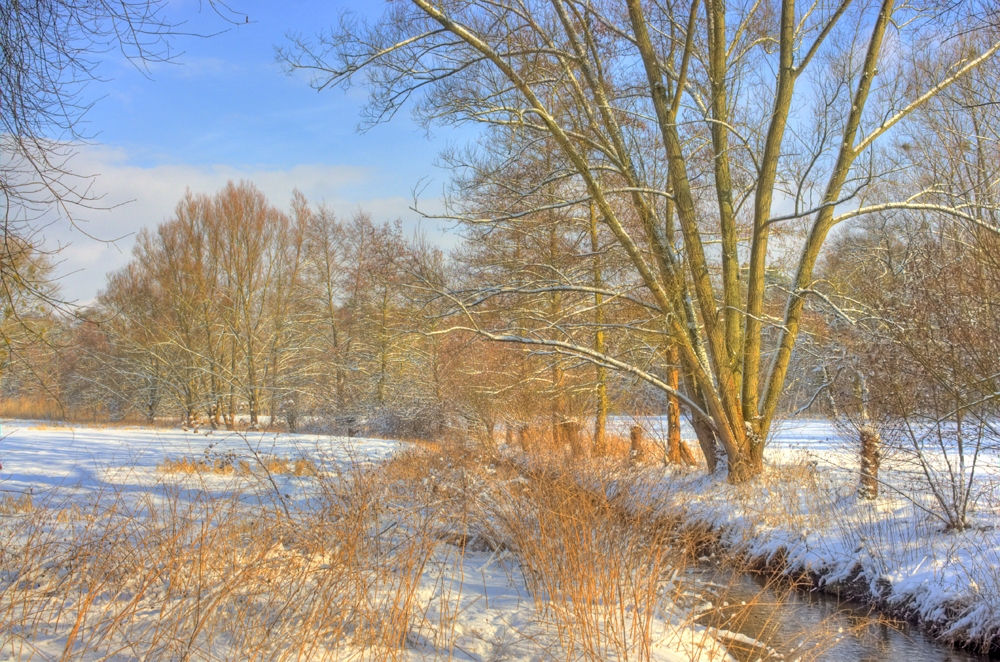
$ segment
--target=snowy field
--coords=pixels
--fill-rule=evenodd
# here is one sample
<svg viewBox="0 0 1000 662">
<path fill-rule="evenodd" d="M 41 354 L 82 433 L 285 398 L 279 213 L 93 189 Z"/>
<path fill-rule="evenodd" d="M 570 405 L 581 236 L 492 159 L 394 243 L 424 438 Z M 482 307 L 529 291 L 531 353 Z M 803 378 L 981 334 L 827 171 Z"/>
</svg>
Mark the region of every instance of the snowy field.
<svg viewBox="0 0 1000 662">
<path fill-rule="evenodd" d="M 0 660 L 285 659 L 543 660 L 584 644 L 566 640 L 566 621 L 533 596 L 517 563 L 505 552 L 445 543 L 421 513 L 436 504 L 414 507 L 405 496 L 359 480 L 362 497 L 322 494 L 351 472 L 361 472 L 405 446 L 391 441 L 266 433 L 208 435 L 161 429 L 76 427 L 4 420 L 0 456 L 0 498 L 6 499 L 0 522 L 5 525 L 0 542 Z M 667 662 L 731 660 L 715 633 L 687 621 L 688 611 L 676 613 L 671 602 L 657 599 L 644 620 L 623 611 L 618 625 L 601 623 L 598 628 L 645 631 L 650 638 L 649 659 Z M 311 458 L 323 476 L 279 474 L 266 478 L 259 472 L 165 472 L 168 461 L 190 458 L 212 468 L 218 461 L 253 465 L 257 457 Z M 381 633 L 376 636 L 355 625 L 309 642 L 295 631 L 314 616 L 297 611 L 305 605 L 357 601 L 353 581 L 363 586 L 364 599 L 350 609 L 356 618 Z M 182 570 L 207 554 L 198 547 L 242 559 L 232 570 L 196 580 Z M 251 518 L 237 527 L 253 529 L 255 519 L 270 521 L 255 535 L 264 541 L 256 552 L 254 535 L 234 542 L 222 532 L 249 513 Z M 397 613 L 410 609 L 401 649 L 380 646 Z M 352 525 L 335 527 L 355 516 L 363 533 L 348 545 L 373 548 L 344 556 Z M 111 589 L 95 569 L 107 561 L 113 568 L 101 572 L 117 577 L 123 564 L 133 573 Z M 169 531 L 177 543 L 168 541 L 177 569 L 158 551 Z M 608 637 L 600 636 L 608 659 L 634 657 L 637 651 L 615 655 Z M 330 581 L 325 572 L 351 565 L 356 574 Z M 207 626 L 198 620 L 202 601 L 214 607 Z M 263 573 L 265 588 L 244 589 L 254 573 Z M 310 547 L 318 529 L 329 537 Z M 26 493 L 31 508 L 17 508 Z M 407 578 L 411 572 L 416 582 L 407 593 Z M 291 514 L 284 521 L 279 506 Z M 312 508 L 326 508 L 318 518 Z"/>
<path fill-rule="evenodd" d="M 166 460 L 186 458 L 214 461 L 228 456 L 251 461 L 274 456 L 285 458 L 309 457 L 321 463 L 345 466 L 356 463 L 386 459 L 401 446 L 398 442 L 381 440 L 265 432 L 230 433 L 223 431 L 194 433 L 175 429 L 132 427 L 99 428 L 24 421 L 3 421 L 0 439 L 0 489 L 9 493 L 29 492 L 41 496 L 58 493 L 63 496 L 93 494 L 112 487 L 127 490 L 143 490 L 158 478 L 156 467 Z M 280 476 L 284 482 L 291 489 L 295 482 Z"/>
<path fill-rule="evenodd" d="M 230 453 L 240 457 L 267 456 L 295 457 L 304 456 L 345 466 L 354 462 L 384 460 L 402 446 L 397 442 L 384 440 L 266 432 L 230 433 L 223 431 L 194 433 L 175 429 L 132 427 L 99 428 L 26 421 L 3 421 L 0 441 L 0 489 L 13 493 L 29 491 L 40 494 L 57 489 L 63 493 L 86 493 L 108 485 L 109 471 L 117 475 L 112 483 L 140 485 L 167 458 L 218 458 Z M 816 460 L 832 466 L 850 466 L 853 461 L 836 428 L 829 421 L 806 421 L 781 423 L 768 449 L 768 460 L 775 462 Z M 608 429 L 626 437 L 630 427 L 638 423 L 654 438 L 666 438 L 666 417 L 611 418 Z M 682 421 L 682 437 L 691 440 L 694 435 L 686 420 Z M 120 476 L 121 468 L 126 468 L 132 473 Z"/>
<path fill-rule="evenodd" d="M 7 525 L 0 548 L 9 550 L 0 573 L 0 622 L 19 624 L 0 634 L 0 660 L 57 659 L 130 660 L 150 656 L 117 647 L 123 638 L 164 648 L 161 655 L 199 659 L 245 659 L 251 649 L 259 659 L 396 659 L 525 660 L 565 659 L 564 652 L 581 643 L 568 640 L 557 609 L 531 593 L 522 563 L 502 549 L 450 544 L 426 513 L 456 491 L 489 500 L 491 468 L 457 479 L 450 464 L 414 480 L 431 500 L 414 507 L 408 495 L 374 486 L 360 502 L 332 499 L 337 515 L 313 518 L 316 503 L 331 509 L 330 487 L 341 472 L 361 471 L 407 447 L 399 442 L 278 433 L 212 434 L 141 428 L 92 428 L 5 421 L 0 449 L 1 521 Z M 951 640 L 988 642 L 1000 632 L 1000 536 L 995 526 L 998 502 L 993 496 L 997 470 L 994 457 L 983 458 L 971 529 L 948 533 L 927 513 L 924 499 L 891 492 L 874 503 L 856 499 L 857 463 L 854 452 L 828 421 L 783 423 L 768 450 L 769 469 L 759 482 L 735 487 L 695 470 L 649 466 L 633 497 L 721 530 L 725 545 L 761 561 L 783 559 L 788 573 L 810 572 L 824 583 L 860 586 L 898 613 L 916 614 Z M 102 526 L 121 521 L 137 529 L 119 539 L 135 555 L 163 536 L 162 512 L 183 511 L 190 532 L 177 535 L 189 545 L 204 544 L 205 529 L 224 530 L 228 519 L 266 510 L 275 520 L 236 547 L 267 539 L 261 553 L 244 552 L 244 566 L 289 574 L 286 585 L 248 597 L 229 587 L 222 577 L 198 592 L 196 612 L 206 590 L 219 613 L 233 612 L 215 625 L 224 635 L 191 638 L 182 654 L 175 639 L 196 621 L 164 619 L 168 602 L 192 608 L 187 590 L 149 595 L 130 586 L 102 594 L 81 578 L 79 584 L 101 609 L 92 622 L 64 617 L 41 627 L 38 614 L 55 609 L 47 582 L 74 576 L 72 550 L 54 543 L 37 548 L 54 555 L 50 560 L 20 558 L 11 550 L 42 531 L 53 539 L 83 530 L 98 550 L 105 544 L 93 524 L 60 515 L 75 507 L 105 513 Z M 331 552 L 325 546 L 349 529 L 329 529 L 329 520 L 344 522 L 367 508 L 376 514 L 358 524 L 376 538 L 374 557 L 390 571 L 367 569 L 363 600 L 380 619 L 399 610 L 403 594 L 408 615 L 401 649 L 381 649 L 377 644 L 353 646 L 360 635 L 352 629 L 336 645 L 320 642 L 306 648 L 285 642 L 257 650 L 231 631 L 274 627 L 277 618 L 301 624 L 312 617 L 283 615 L 286 607 L 328 590 L 339 600 L 353 600 L 321 575 L 336 564 L 344 546 L 337 539 Z M 664 598 L 646 624 L 633 612 L 623 613 L 620 631 L 641 626 L 651 634 L 650 660 L 731 660 L 723 645 L 745 636 L 715 631 L 694 622 L 692 607 Z M 201 459 L 206 467 L 244 462 L 252 468 L 269 458 L 311 458 L 323 476 L 256 472 L 166 472 L 168 460 Z M 692 592 L 674 572 L 668 590 L 711 607 L 710 593 Z M 653 437 L 663 432 L 661 418 L 638 420 Z M 623 435 L 637 420 L 616 418 L 610 425 Z M 59 602 L 58 613 L 75 614 L 80 601 Z M 290 541 L 315 538 L 319 530 L 326 536 L 317 547 Z M 253 615 L 240 605 L 250 600 L 266 605 Z M 213 499 L 235 504 L 221 516 Z M 129 605 L 128 628 L 116 605 Z M 35 509 L 16 508 L 27 493 Z M 279 508 L 284 508 L 292 528 L 284 528 Z M 406 592 L 405 574 L 412 571 L 412 590 Z M 220 549 L 233 542 L 222 537 L 214 545 Z M 603 621 L 594 627 L 602 632 L 614 626 Z M 161 564 L 152 556 L 138 567 Z"/>
</svg>

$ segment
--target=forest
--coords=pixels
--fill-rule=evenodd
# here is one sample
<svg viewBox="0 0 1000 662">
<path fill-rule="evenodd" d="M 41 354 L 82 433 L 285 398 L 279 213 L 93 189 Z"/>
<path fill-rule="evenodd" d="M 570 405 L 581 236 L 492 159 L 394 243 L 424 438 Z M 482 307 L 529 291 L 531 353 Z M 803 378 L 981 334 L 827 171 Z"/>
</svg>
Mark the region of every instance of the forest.
<svg viewBox="0 0 1000 662">
<path fill-rule="evenodd" d="M 426 438 L 467 435 L 495 444 L 529 428 L 555 445 L 571 444 L 575 454 L 602 456 L 607 416 L 664 415 L 679 434 L 681 410 L 689 409 L 677 353 L 637 279 L 588 204 L 524 215 L 503 223 L 471 224 L 460 246 L 446 253 L 420 236 L 406 237 L 397 223 L 377 223 L 361 211 L 347 221 L 297 195 L 286 212 L 275 207 L 251 183 L 240 182 L 213 194 L 189 195 L 179 201 L 173 217 L 138 235 L 130 264 L 111 275 L 95 304 L 66 317 L 27 295 L 14 301 L 7 319 L 9 356 L 3 382 L 6 410 L 96 421 L 170 422 L 190 427 L 306 430 Z M 863 427 L 903 419 L 965 425 L 975 434 L 992 436 L 998 363 L 997 330 L 1000 235 L 987 226 L 938 213 L 902 214 L 877 215 L 835 237 L 819 269 L 780 411 L 783 416 L 839 417 Z M 769 272 L 765 307 L 775 319 L 785 301 L 791 276 L 776 267 Z M 664 450 L 677 461 L 680 448 Z"/>
</svg>

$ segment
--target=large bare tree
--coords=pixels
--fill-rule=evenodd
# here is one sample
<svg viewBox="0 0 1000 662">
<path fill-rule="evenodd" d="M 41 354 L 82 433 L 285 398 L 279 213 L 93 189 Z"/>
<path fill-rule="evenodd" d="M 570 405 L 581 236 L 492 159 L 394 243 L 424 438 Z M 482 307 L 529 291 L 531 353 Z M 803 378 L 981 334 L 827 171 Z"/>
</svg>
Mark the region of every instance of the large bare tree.
<svg viewBox="0 0 1000 662">
<path fill-rule="evenodd" d="M 827 1 L 615 0 L 392 0 L 381 17 L 371 23 L 345 14 L 339 26 L 314 41 L 298 38 L 278 55 L 293 69 L 312 69 L 316 88 L 361 81 L 372 90 L 366 122 L 388 121 L 407 100 L 427 124 L 480 123 L 498 174 L 534 144 L 552 146 L 561 156 L 537 186 L 558 182 L 564 199 L 548 203 L 557 208 L 592 203 L 643 290 L 636 298 L 656 312 L 684 371 L 683 391 L 635 362 L 568 339 L 479 328 L 472 314 L 461 324 L 498 340 L 539 345 L 633 374 L 678 398 L 693 416 L 703 449 L 724 447 L 731 481 L 743 480 L 759 471 L 809 297 L 814 295 L 814 269 L 829 232 L 843 221 L 885 209 L 949 207 L 916 182 L 901 194 L 879 185 L 888 176 L 900 181 L 905 162 L 893 156 L 892 141 L 919 108 L 993 58 L 1000 46 L 986 6 L 979 2 Z M 769 287 L 776 264 L 792 274 L 783 287 Z M 945 54 L 927 68 L 926 52 Z"/>
</svg>

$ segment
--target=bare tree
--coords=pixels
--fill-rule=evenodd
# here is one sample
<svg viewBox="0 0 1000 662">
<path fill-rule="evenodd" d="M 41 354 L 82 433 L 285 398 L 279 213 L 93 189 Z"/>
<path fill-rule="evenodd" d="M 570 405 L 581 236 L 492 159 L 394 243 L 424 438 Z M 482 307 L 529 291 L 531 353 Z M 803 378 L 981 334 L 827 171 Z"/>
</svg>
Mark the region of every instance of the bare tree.
<svg viewBox="0 0 1000 662">
<path fill-rule="evenodd" d="M 4 4 L 0 11 L 0 195 L 4 201 L 2 249 L 10 260 L 18 242 L 32 244 L 40 251 L 40 230 L 55 215 L 66 217 L 75 224 L 79 211 L 101 206 L 100 196 L 94 192 L 94 175 L 73 173 L 69 162 L 77 147 L 90 138 L 80 120 L 94 103 L 85 92 L 91 84 L 101 83 L 98 67 L 106 54 L 117 50 L 139 68 L 173 59 L 172 42 L 180 34 L 181 23 L 169 17 L 165 0 L 27 0 Z M 213 0 L 208 3 L 223 20 L 232 22 L 235 17 L 229 8 Z M 34 294 L 55 303 L 50 290 L 39 288 Z"/>
<path fill-rule="evenodd" d="M 199 425 L 205 416 L 211 425 L 263 427 L 283 421 L 293 431 L 312 417 L 340 419 L 352 431 L 376 423 L 416 425 L 415 421 L 443 403 L 449 363 L 442 338 L 420 333 L 402 321 L 420 317 L 402 279 L 404 267 L 420 250 L 403 239 L 399 224 L 376 224 L 364 213 L 343 225 L 326 208 L 313 209 L 301 193 L 294 193 L 290 215 L 277 210 L 253 184 L 232 182 L 213 196 L 186 194 L 169 220 L 139 234 L 131 263 L 111 276 L 93 317 L 103 318 L 104 343 L 93 343 L 94 365 L 76 372 L 99 393 L 101 389 L 152 417 L 157 409 L 179 414 L 186 425 Z M 424 246 L 424 260 L 441 266 L 443 255 Z M 100 358 L 108 379 L 99 374 Z"/>
<path fill-rule="evenodd" d="M 73 364 L 81 355 L 76 336 L 84 337 L 97 320 L 64 299 L 51 282 L 51 257 L 60 249 L 45 244 L 43 231 L 53 223 L 68 222 L 89 237 L 77 221 L 92 208 L 107 208 L 95 186 L 95 174 L 74 172 L 70 162 L 78 147 L 90 139 L 81 121 L 94 102 L 88 91 L 102 81 L 98 67 L 108 53 L 118 52 L 140 69 L 173 59 L 172 43 L 180 34 L 181 23 L 169 17 L 165 0 L 29 0 L 5 3 L 0 8 L 0 203 L 0 287 L 8 309 L 27 306 L 23 312 L 7 316 L 4 327 L 8 348 L 15 337 L 32 342 L 39 358 L 46 354 L 42 347 L 67 353 L 66 361 Z M 225 22 L 236 18 L 225 4 L 212 0 L 208 3 Z M 33 309 L 47 307 L 48 324 L 39 327 Z M 47 359 L 27 370 L 41 378 Z M 54 319 L 55 313 L 76 316 L 76 321 Z M 45 333 L 47 327 L 60 328 L 67 333 Z M 50 397 L 56 397 L 49 387 L 40 383 Z M 25 322 L 16 330 L 10 323 Z"/>
<path fill-rule="evenodd" d="M 980 489 L 976 476 L 984 454 L 1000 448 L 1000 431 L 995 423 L 1000 412 L 1000 318 L 994 300 L 1000 277 L 993 259 L 1000 237 L 990 234 L 984 244 L 968 228 L 932 214 L 895 214 L 841 239 L 828 267 L 834 302 L 849 296 L 858 313 L 849 345 L 858 367 L 859 380 L 840 389 L 842 415 L 855 423 L 864 438 L 878 432 L 894 469 L 902 473 L 902 481 L 883 475 L 877 483 L 916 500 L 949 528 L 961 530 L 969 526 L 969 511 Z M 867 477 L 862 456 L 862 488 Z"/>
<path fill-rule="evenodd" d="M 914 498 L 952 529 L 966 528 L 977 493 L 976 472 L 983 453 L 993 451 L 1000 439 L 995 423 L 1000 403 L 1000 386 L 997 382 L 1000 326 L 994 299 L 1000 284 L 1000 235 L 995 206 L 999 153 L 996 146 L 997 99 L 996 62 L 991 61 L 954 85 L 915 113 L 910 130 L 897 138 L 898 158 L 908 164 L 907 176 L 927 191 L 928 203 L 917 209 L 890 210 L 868 218 L 860 227 L 837 238 L 823 270 L 822 301 L 839 327 L 840 352 L 834 377 L 825 379 L 836 399 L 838 414 L 859 430 L 862 443 L 862 495 L 875 496 L 881 484 Z M 893 469 L 903 469 L 904 481 L 877 475 L 880 454 L 866 451 L 864 442 L 880 441 Z M 923 53 L 912 76 L 923 82 L 939 61 L 952 56 L 952 47 L 941 53 Z M 908 182 L 890 181 L 886 186 L 903 188 Z"/>
<path fill-rule="evenodd" d="M 479 328 L 473 315 L 454 328 L 472 329 L 496 340 L 537 345 L 629 373 L 678 398 L 692 415 L 706 456 L 719 442 L 726 451 L 730 480 L 742 481 L 759 471 L 809 297 L 813 296 L 816 263 L 829 232 L 841 222 L 889 209 L 913 209 L 934 203 L 947 213 L 967 213 L 929 200 L 927 187 L 913 184 L 900 195 L 877 184 L 907 167 L 882 149 L 927 103 L 992 59 L 1000 46 L 979 2 L 914 4 L 901 2 L 769 3 L 675 2 L 540 0 L 444 2 L 394 0 L 373 24 L 345 15 L 339 27 L 314 42 L 298 38 L 278 56 L 291 68 L 313 70 L 317 88 L 362 80 L 372 91 L 366 122 L 388 121 L 408 99 L 425 123 L 477 123 L 483 126 L 494 173 L 527 154 L 529 144 L 546 145 L 560 155 L 537 180 L 539 188 L 558 181 L 562 200 L 549 202 L 552 209 L 592 203 L 642 289 L 634 298 L 656 315 L 679 356 L 686 388 L 679 390 L 639 362 L 595 350 L 591 342 Z M 918 81 L 909 64 L 937 44 L 963 43 Z M 785 293 L 769 288 L 768 271 L 797 251 Z M 800 241 L 773 242 L 785 229 L 802 229 Z M 563 285 L 564 291 L 592 291 L 591 282 Z M 516 215 L 500 213 L 493 220 L 514 220 Z M 451 215 L 475 222 L 458 208 Z"/>
<path fill-rule="evenodd" d="M 338 411 L 346 412 L 348 397 L 348 379 L 353 337 L 349 318 L 344 313 L 344 296 L 349 270 L 345 230 L 332 211 L 325 207 L 321 207 L 310 216 L 306 237 L 306 266 L 307 298 L 312 316 L 309 322 L 315 332 L 317 361 L 325 368 L 316 375 L 317 382 L 325 383 L 325 377 L 332 376 L 333 403 Z"/>
</svg>

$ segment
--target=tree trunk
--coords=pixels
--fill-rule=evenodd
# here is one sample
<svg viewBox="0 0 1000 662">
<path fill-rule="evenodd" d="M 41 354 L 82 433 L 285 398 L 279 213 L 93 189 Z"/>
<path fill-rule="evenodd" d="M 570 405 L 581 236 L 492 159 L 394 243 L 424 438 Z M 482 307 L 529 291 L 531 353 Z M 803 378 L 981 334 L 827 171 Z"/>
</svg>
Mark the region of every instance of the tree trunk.
<svg viewBox="0 0 1000 662">
<path fill-rule="evenodd" d="M 863 499 L 873 500 L 878 498 L 879 492 L 879 470 L 881 462 L 881 443 L 880 436 L 875 428 L 870 426 L 865 426 L 860 429 L 861 454 L 860 465 L 860 479 L 859 496 Z"/>
<path fill-rule="evenodd" d="M 718 468 L 719 462 L 719 452 L 717 440 L 713 431 L 707 422 L 696 417 L 692 422 L 701 449 L 706 461 L 708 474 L 714 474 Z"/>
<path fill-rule="evenodd" d="M 250 429 L 254 430 L 258 429 L 258 400 L 256 387 L 251 386 L 248 396 L 248 404 L 250 423 Z"/>
<path fill-rule="evenodd" d="M 643 438 L 643 430 L 641 426 L 633 425 L 630 431 L 630 462 L 634 464 L 642 462 L 645 458 Z"/>
<path fill-rule="evenodd" d="M 685 442 L 679 440 L 679 446 L 680 454 L 679 452 L 680 462 L 689 466 L 696 466 L 698 463 L 696 458 Z"/>
<path fill-rule="evenodd" d="M 596 372 L 596 409 L 593 450 L 596 456 L 602 457 L 607 455 L 606 424 L 608 409 L 607 384 L 607 371 L 603 366 L 595 364 Z M 598 254 L 599 248 L 596 211 L 592 202 L 590 208 L 590 221 L 591 247 L 594 254 L 594 287 L 599 291 L 603 286 L 603 278 L 600 258 Z M 603 295 L 599 292 L 595 292 L 595 329 L 594 350 L 603 354 L 605 349 L 603 324 L 604 320 L 603 301 Z"/>
<path fill-rule="evenodd" d="M 236 343 L 235 334 L 231 338 L 230 353 L 231 351 L 230 364 L 230 372 L 228 402 L 228 417 L 226 421 L 227 430 L 232 431 L 236 429 L 235 416 L 235 402 L 236 360 Z"/>
<path fill-rule="evenodd" d="M 830 376 L 829 366 L 825 365 L 823 367 L 823 374 L 824 382 L 830 385 L 826 387 L 826 395 L 830 409 L 831 418 L 835 419 L 839 418 L 840 414 L 833 392 L 833 381 Z"/>
<path fill-rule="evenodd" d="M 679 400 L 676 396 L 668 395 L 667 419 L 668 427 L 668 448 L 667 459 L 670 464 L 681 464 L 682 445 L 681 436 L 680 405 Z M 671 346 L 668 351 L 667 358 L 669 365 L 667 369 L 667 385 L 675 391 L 679 390 L 679 384 L 678 353 L 676 347 Z"/>
<path fill-rule="evenodd" d="M 748 444 L 745 451 L 735 456 L 727 456 L 728 462 L 728 481 L 735 484 L 742 483 L 752 479 L 761 473 L 763 469 L 763 443 L 752 433 L 748 438 Z"/>
</svg>

